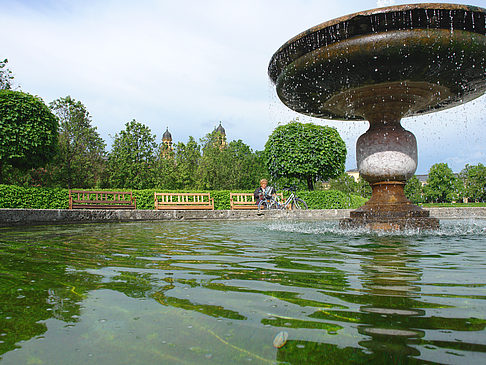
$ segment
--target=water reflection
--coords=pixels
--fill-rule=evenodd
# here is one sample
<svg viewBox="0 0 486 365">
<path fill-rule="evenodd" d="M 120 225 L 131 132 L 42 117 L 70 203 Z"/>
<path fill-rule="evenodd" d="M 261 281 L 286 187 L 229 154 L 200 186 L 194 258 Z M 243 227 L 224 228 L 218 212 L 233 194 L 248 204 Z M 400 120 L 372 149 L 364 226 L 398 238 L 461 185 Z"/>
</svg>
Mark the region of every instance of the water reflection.
<svg viewBox="0 0 486 365">
<path fill-rule="evenodd" d="M 424 337 L 424 332 L 410 323 L 411 317 L 425 316 L 424 303 L 420 303 L 420 287 L 416 284 L 420 283 L 421 271 L 414 266 L 414 262 L 419 253 L 410 248 L 406 239 L 392 239 L 383 238 L 376 244 L 371 245 L 364 250 L 365 256 L 362 266 L 364 291 L 367 295 L 369 304 L 361 305 L 361 325 L 357 328 L 360 332 L 372 337 L 368 340 L 360 341 L 360 345 L 371 350 L 375 358 L 385 360 L 421 355 L 419 351 L 410 345 L 412 340 Z"/>
<path fill-rule="evenodd" d="M 381 236 L 359 232 L 341 233 L 332 225 L 316 222 L 262 224 L 253 222 L 150 223 L 71 226 L 0 230 L 0 351 L 3 363 L 57 363 L 69 356 L 71 363 L 82 363 L 88 359 L 105 363 L 119 363 L 130 359 L 131 363 L 217 363 L 240 362 L 273 363 L 277 361 L 295 363 L 452 363 L 486 358 L 485 288 L 486 248 L 482 223 L 462 236 L 441 232 L 429 235 Z M 279 350 L 272 346 L 273 337 L 280 331 L 288 331 L 289 339 Z"/>
</svg>

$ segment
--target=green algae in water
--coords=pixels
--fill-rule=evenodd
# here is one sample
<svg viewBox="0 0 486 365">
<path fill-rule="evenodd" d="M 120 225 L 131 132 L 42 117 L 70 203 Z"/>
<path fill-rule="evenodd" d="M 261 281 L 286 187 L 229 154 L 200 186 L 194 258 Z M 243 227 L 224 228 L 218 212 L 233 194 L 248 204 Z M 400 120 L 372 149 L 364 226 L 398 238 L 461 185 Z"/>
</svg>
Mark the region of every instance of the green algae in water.
<svg viewBox="0 0 486 365">
<path fill-rule="evenodd" d="M 334 222 L 181 222 L 109 224 L 0 229 L 0 355 L 2 364 L 83 364 L 87 362 L 109 364 L 214 364 L 243 363 L 266 364 L 280 363 L 303 364 L 342 363 L 482 363 L 486 357 L 486 221 L 443 222 L 439 232 L 380 234 L 358 231 L 340 231 Z M 274 336 L 283 331 L 289 333 L 285 345 L 278 349 L 273 346 Z"/>
</svg>

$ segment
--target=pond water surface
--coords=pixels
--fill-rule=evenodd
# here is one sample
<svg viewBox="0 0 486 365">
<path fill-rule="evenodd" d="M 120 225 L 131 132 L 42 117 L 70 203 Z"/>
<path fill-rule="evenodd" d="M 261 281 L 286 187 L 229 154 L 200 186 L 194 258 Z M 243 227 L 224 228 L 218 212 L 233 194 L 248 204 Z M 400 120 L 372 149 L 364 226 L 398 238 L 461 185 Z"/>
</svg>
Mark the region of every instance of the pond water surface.
<svg viewBox="0 0 486 365">
<path fill-rule="evenodd" d="M 433 233 L 377 234 L 355 231 L 340 232 L 336 222 L 238 221 L 130 223 L 75 225 L 0 229 L 0 363 L 7 364 L 350 364 L 364 363 L 411 364 L 417 363 L 478 364 L 486 362 L 486 220 L 442 222 L 442 229 Z M 273 347 L 274 338 L 281 332 L 289 335 L 281 348 Z"/>
</svg>

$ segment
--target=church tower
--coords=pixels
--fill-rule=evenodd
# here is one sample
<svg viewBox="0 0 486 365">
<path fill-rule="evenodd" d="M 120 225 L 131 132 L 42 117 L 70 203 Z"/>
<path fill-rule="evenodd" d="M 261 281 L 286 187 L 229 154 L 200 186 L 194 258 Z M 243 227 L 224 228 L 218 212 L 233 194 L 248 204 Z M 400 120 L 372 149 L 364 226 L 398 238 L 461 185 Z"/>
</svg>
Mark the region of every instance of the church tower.
<svg viewBox="0 0 486 365">
<path fill-rule="evenodd" d="M 172 151 L 174 150 L 171 133 L 169 131 L 167 126 L 167 128 L 165 132 L 162 137 L 162 143 L 160 146 L 160 153 L 162 158 L 167 159 L 171 158 L 172 156 Z"/>
<path fill-rule="evenodd" d="M 169 133 L 168 126 L 162 137 L 162 141 L 167 147 L 167 149 L 172 151 L 173 149 L 172 137 L 170 131 Z"/>
<path fill-rule="evenodd" d="M 220 149 L 226 148 L 227 144 L 226 139 L 226 134 L 225 130 L 220 122 L 218 127 L 214 130 L 217 132 L 219 132 L 219 143 Z"/>
</svg>

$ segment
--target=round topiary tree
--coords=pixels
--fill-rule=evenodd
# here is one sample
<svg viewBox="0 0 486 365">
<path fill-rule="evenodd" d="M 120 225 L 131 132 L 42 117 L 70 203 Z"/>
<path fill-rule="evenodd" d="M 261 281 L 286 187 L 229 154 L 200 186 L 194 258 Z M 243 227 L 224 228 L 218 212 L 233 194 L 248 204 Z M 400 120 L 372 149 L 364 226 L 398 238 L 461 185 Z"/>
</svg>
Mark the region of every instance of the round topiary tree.
<svg viewBox="0 0 486 365">
<path fill-rule="evenodd" d="M 4 164 L 9 164 L 20 169 L 26 169 L 43 166 L 54 157 L 57 149 L 58 141 L 58 120 L 40 98 L 32 95 L 17 91 L 5 90 L 0 90 L 0 183 L 2 180 L 2 172 Z"/>
<path fill-rule="evenodd" d="M 318 180 L 324 181 L 341 175 L 344 171 L 346 155 L 346 146 L 336 129 L 326 126 L 321 126 L 310 123 L 305 124 L 293 121 L 287 124 L 277 127 L 270 136 L 265 146 L 265 159 L 270 175 L 275 178 L 284 177 L 295 177 L 306 181 L 309 190 L 314 190 L 314 183 Z"/>
</svg>

